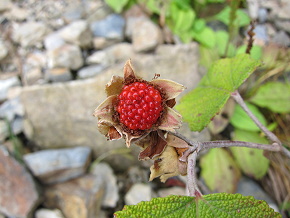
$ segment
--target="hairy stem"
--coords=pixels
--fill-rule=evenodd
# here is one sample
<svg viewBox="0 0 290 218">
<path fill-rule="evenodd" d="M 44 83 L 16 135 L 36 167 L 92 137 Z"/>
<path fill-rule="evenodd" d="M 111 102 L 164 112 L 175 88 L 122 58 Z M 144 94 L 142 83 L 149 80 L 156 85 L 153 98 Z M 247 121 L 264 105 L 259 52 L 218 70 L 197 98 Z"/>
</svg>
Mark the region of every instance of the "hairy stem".
<svg viewBox="0 0 290 218">
<path fill-rule="evenodd" d="M 197 182 L 195 170 L 197 156 L 197 152 L 192 152 L 188 157 L 187 177 L 187 185 L 189 196 L 194 196 L 198 197 L 202 195 L 198 187 L 197 186 Z"/>
</svg>

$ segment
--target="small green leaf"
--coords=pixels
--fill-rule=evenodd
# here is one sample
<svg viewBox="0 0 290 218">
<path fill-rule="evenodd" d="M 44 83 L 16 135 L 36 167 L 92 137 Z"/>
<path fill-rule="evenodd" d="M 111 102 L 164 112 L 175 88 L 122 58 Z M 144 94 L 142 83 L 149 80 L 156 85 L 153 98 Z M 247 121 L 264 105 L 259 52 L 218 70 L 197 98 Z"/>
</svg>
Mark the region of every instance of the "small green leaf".
<svg viewBox="0 0 290 218">
<path fill-rule="evenodd" d="M 260 46 L 254 45 L 251 50 L 250 54 L 252 58 L 256 60 L 260 60 L 262 56 L 262 48 Z M 245 52 L 247 48 L 247 46 L 245 45 L 241 46 L 240 46 L 237 51 L 237 54 L 240 54 L 245 53 Z"/>
<path fill-rule="evenodd" d="M 260 62 L 252 59 L 248 54 L 241 54 L 233 58 L 222 59 L 214 63 L 211 67 L 208 72 L 203 78 L 197 88 L 193 90 L 183 97 L 180 104 L 176 107 L 183 116 L 184 120 L 189 123 L 189 125 L 192 131 L 201 131 L 221 109 L 229 98 L 231 93 L 235 91 L 243 82 L 260 64 Z"/>
<path fill-rule="evenodd" d="M 122 12 L 122 10 L 126 4 L 127 4 L 129 0 L 105 0 L 105 1 L 114 11 L 118 13 Z"/>
<path fill-rule="evenodd" d="M 194 39 L 202 44 L 207 47 L 212 48 L 214 47 L 216 42 L 215 41 L 215 35 L 214 31 L 210 28 L 209 27 L 205 27 L 204 29 L 199 32 L 195 32 L 194 35 Z"/>
<path fill-rule="evenodd" d="M 228 152 L 223 149 L 219 148 L 215 148 L 210 150 L 207 154 L 201 157 L 201 175 L 205 181 L 210 190 L 216 192 L 222 192 L 233 193 L 236 191 L 237 185 L 241 175 L 240 171 L 237 165 L 233 159 Z"/>
<path fill-rule="evenodd" d="M 243 172 L 247 175 L 256 179 L 260 179 L 267 173 L 269 166 L 269 161 L 263 154 L 263 150 L 251 148 L 237 147 L 232 147 L 230 148 L 233 154 L 235 159 Z M 268 144 L 268 141 L 263 137 L 261 137 L 258 133 L 236 129 L 235 128 L 233 140 L 250 142 L 264 144 Z"/>
<path fill-rule="evenodd" d="M 120 218 L 131 218 L 135 217 L 150 218 L 175 218 L 179 217 L 188 218 L 210 218 L 247 217 L 283 217 L 268 206 L 266 202 L 262 200 L 257 200 L 251 196 L 245 196 L 238 194 L 216 193 L 218 194 L 209 194 L 199 198 L 186 196 L 176 196 L 172 195 L 164 198 L 154 198 L 150 201 L 145 202 L 141 202 L 136 205 L 129 205 L 124 206 L 123 210 L 115 213 L 113 217 Z"/>
<path fill-rule="evenodd" d="M 234 24 L 235 26 L 242 27 L 250 24 L 250 20 L 251 21 L 249 17 L 245 12 L 240 9 L 238 9 L 236 13 L 236 18 Z M 219 13 L 215 16 L 216 19 L 226 24 L 227 25 L 229 25 L 230 21 L 230 12 L 231 10 L 229 6 L 227 7 L 226 7 Z"/>
<path fill-rule="evenodd" d="M 290 111 L 290 84 L 283 83 L 279 82 L 268 82 L 260 87 L 257 92 L 256 94 L 250 101 L 261 107 L 265 107 L 269 109 L 274 112 L 281 113 L 289 113 Z"/>
<path fill-rule="evenodd" d="M 206 27 L 206 23 L 204 19 L 198 19 L 196 20 L 195 21 L 193 27 L 194 32 L 196 33 L 201 31 Z"/>
<path fill-rule="evenodd" d="M 229 38 L 229 36 L 228 32 L 224 31 L 217 31 L 216 34 L 216 46 L 218 50 L 220 56 L 224 56 L 225 54 L 226 49 Z M 235 46 L 231 43 L 230 42 L 229 47 L 227 53 L 227 57 L 233 57 L 235 55 L 236 51 Z"/>
<path fill-rule="evenodd" d="M 254 122 L 241 107 L 240 105 L 236 105 L 235 108 L 233 116 L 231 118 L 230 123 L 236 128 L 243 129 L 241 130 L 256 131 L 260 131 L 260 130 Z M 255 105 L 249 104 L 251 103 L 246 102 L 246 104 L 251 112 L 256 116 L 261 123 L 265 126 L 267 125 L 267 122 L 264 116 Z"/>
<path fill-rule="evenodd" d="M 172 18 L 173 24 L 173 29 L 174 33 L 179 34 L 177 33 L 188 31 L 192 27 L 195 17 L 195 12 L 189 7 L 181 7 L 180 4 L 176 3 L 177 2 L 172 2 L 170 5 L 170 13 Z"/>
</svg>

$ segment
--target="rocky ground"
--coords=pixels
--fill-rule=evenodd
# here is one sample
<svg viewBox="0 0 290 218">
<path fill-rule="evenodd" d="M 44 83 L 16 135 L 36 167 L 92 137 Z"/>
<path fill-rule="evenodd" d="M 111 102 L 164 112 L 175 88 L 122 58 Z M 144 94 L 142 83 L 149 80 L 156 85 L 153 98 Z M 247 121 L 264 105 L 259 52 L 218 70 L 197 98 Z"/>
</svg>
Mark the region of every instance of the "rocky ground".
<svg viewBox="0 0 290 218">
<path fill-rule="evenodd" d="M 165 186 L 157 182 L 149 183 L 148 179 L 150 163 L 137 162 L 138 148 L 126 149 L 123 140 L 108 142 L 97 130 L 97 120 L 92 115 L 93 111 L 105 98 L 104 86 L 110 79 L 112 75 L 122 75 L 122 69 L 126 60 L 130 57 L 137 73 L 146 79 L 152 79 L 157 72 L 163 78 L 171 79 L 185 85 L 188 91 L 195 87 L 202 76 L 202 71 L 198 65 L 199 55 L 197 43 L 183 44 L 178 43 L 173 36 L 150 20 L 138 7 L 134 7 L 122 15 L 116 14 L 100 0 L 84 1 L 61 0 L 57 1 L 33 0 L 22 1 L 0 0 L 0 162 L 0 217 L 14 217 L 59 218 L 111 217 L 114 211 L 122 209 L 124 204 L 132 204 L 158 196 L 163 197 L 170 194 L 185 194 L 185 185 L 184 178 L 173 178 Z M 256 42 L 261 45 L 275 43 L 281 46 L 290 47 L 290 1 L 251 1 L 249 12 L 252 17 L 259 20 L 256 30 Z M 240 181 L 238 192 L 258 196 L 257 198 L 266 200 L 275 207 L 274 201 L 252 180 L 245 178 Z M 200 133 L 193 133 L 184 125 L 182 132 L 193 140 L 210 140 L 210 134 L 207 129 Z"/>
</svg>

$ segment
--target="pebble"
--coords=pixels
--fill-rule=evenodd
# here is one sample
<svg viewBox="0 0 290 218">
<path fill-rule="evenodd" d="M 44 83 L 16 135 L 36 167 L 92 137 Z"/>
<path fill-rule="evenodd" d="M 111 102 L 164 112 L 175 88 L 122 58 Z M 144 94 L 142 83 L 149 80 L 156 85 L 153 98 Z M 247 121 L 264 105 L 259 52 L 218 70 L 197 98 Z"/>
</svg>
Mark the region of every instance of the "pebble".
<svg viewBox="0 0 290 218">
<path fill-rule="evenodd" d="M 0 39 L 0 61 L 4 59 L 8 54 L 8 50 L 3 41 Z"/>
<path fill-rule="evenodd" d="M 274 36 L 272 40 L 273 42 L 280 46 L 286 47 L 290 46 L 290 38 L 284 31 L 281 31 L 277 32 Z"/>
<path fill-rule="evenodd" d="M 106 48 L 112 45 L 117 43 L 120 40 L 108 39 L 104 37 L 94 37 L 93 40 L 93 45 L 94 49 L 99 50 Z"/>
<path fill-rule="evenodd" d="M 42 42 L 44 38 L 49 32 L 50 31 L 48 27 L 43 23 L 41 22 L 37 22 L 31 21 L 22 24 L 18 27 L 15 26 L 13 33 L 13 38 L 16 42 L 20 43 L 22 47 L 33 47 L 31 46 L 41 47 Z"/>
<path fill-rule="evenodd" d="M 87 147 L 75 147 L 77 148 L 57 149 L 44 150 L 24 155 L 23 158 L 26 164 L 32 172 L 34 176 L 38 178 L 42 183 L 46 184 L 50 184 L 62 182 L 78 177 L 84 174 L 90 162 L 91 154 L 91 149 Z"/>
<path fill-rule="evenodd" d="M 123 40 L 124 36 L 125 21 L 123 17 L 117 14 L 110 14 L 112 15 L 108 15 L 105 19 L 98 21 L 93 22 L 90 27 L 92 31 L 94 36 L 103 37 L 110 39 L 121 41 Z"/>
<path fill-rule="evenodd" d="M 74 70 L 76 70 L 80 68 L 83 64 L 83 59 L 82 55 L 81 50 L 78 46 L 66 44 L 62 46 L 53 50 L 48 51 L 48 66 L 50 69 L 53 68 L 59 68 L 57 67 L 64 68 L 68 68 Z"/>
<path fill-rule="evenodd" d="M 4 79 L 0 80 L 0 102 L 5 100 L 7 99 L 7 95 L 9 90 L 11 87 L 20 86 L 20 82 L 17 76 L 13 76 L 15 77 L 11 77 L 7 79 Z"/>
<path fill-rule="evenodd" d="M 64 217 L 61 212 L 61 211 L 57 209 L 52 209 L 54 210 L 50 209 L 43 208 L 39 209 L 35 212 L 35 218 L 64 218 Z"/>
<path fill-rule="evenodd" d="M 19 21 L 24 21 L 28 16 L 29 18 L 30 14 L 28 10 L 23 8 L 18 7 L 13 5 L 8 14 L 7 16 L 6 14 L 7 18 L 8 18 L 12 20 Z"/>
<path fill-rule="evenodd" d="M 260 23 L 265 23 L 267 20 L 268 13 L 266 9 L 264 8 L 259 8 L 258 13 L 258 18 Z"/>
<path fill-rule="evenodd" d="M 7 122 L 4 120 L 0 120 L 0 142 L 4 142 L 5 140 L 9 135 L 9 130 Z"/>
<path fill-rule="evenodd" d="M 23 106 L 20 101 L 20 98 L 19 97 L 5 101 L 3 104 L 0 105 L 0 118 L 5 119 L 6 119 L 9 121 L 13 121 L 13 119 L 17 116 L 24 116 L 24 111 Z"/>
<path fill-rule="evenodd" d="M 48 69 L 46 72 L 45 76 L 46 80 L 56 83 L 54 82 L 66 82 L 72 80 L 72 76 L 71 71 L 67 68 L 54 68 L 52 69 Z"/>
<path fill-rule="evenodd" d="M 119 199 L 119 192 L 117 184 L 117 179 L 112 169 L 109 164 L 105 163 L 99 163 L 96 165 L 92 165 L 90 170 L 90 174 L 94 174 L 93 175 L 102 177 L 104 181 L 105 187 L 105 191 L 104 198 L 102 204 L 103 207 L 112 207 L 112 208 L 116 207 L 117 203 Z"/>
<path fill-rule="evenodd" d="M 257 44 L 262 46 L 266 44 L 264 43 L 267 43 L 269 39 L 267 33 L 267 29 L 265 25 L 258 24 L 258 26 L 257 24 L 254 30 L 255 36 L 255 43 L 257 43 Z"/>
<path fill-rule="evenodd" d="M 43 75 L 42 70 L 40 67 L 34 67 L 28 64 L 24 64 L 23 70 L 25 81 L 27 85 L 31 85 L 36 84 L 43 79 Z"/>
<path fill-rule="evenodd" d="M 64 14 L 63 15 L 63 19 L 68 23 L 69 23 L 79 20 L 83 18 L 85 14 L 85 11 L 82 4 L 78 3 L 74 4 L 67 8 Z"/>
<path fill-rule="evenodd" d="M 157 193 L 159 197 L 165 197 L 171 195 L 184 195 L 182 196 L 186 195 L 186 191 L 185 188 L 179 187 L 173 187 L 169 188 L 166 188 L 158 190 L 159 191 Z"/>
<path fill-rule="evenodd" d="M 58 32 L 54 32 L 48 35 L 44 38 L 44 43 L 46 50 L 53 50 L 58 48 L 64 45 L 65 43 L 65 41 L 63 40 Z"/>
<path fill-rule="evenodd" d="M 11 0 L 1 0 L 0 3 L 0 12 L 10 9 L 12 7 L 12 3 Z"/>
<path fill-rule="evenodd" d="M 106 67 L 107 66 L 96 64 L 98 65 L 91 65 L 80 69 L 77 73 L 78 78 L 83 79 L 84 79 L 88 78 L 93 77 L 103 72 Z"/>
<path fill-rule="evenodd" d="M 40 198 L 37 187 L 28 171 L 17 161 L 12 157 L 4 146 L 0 146 L 0 167 L 1 171 L 0 178 L 0 212 L 9 217 L 28 217 L 32 212 L 36 208 L 40 202 Z"/>
<path fill-rule="evenodd" d="M 285 31 L 289 33 L 290 35 L 290 21 L 285 20 L 287 21 L 281 20 L 277 20 L 276 19 L 275 24 L 277 28 Z"/>
<path fill-rule="evenodd" d="M 162 33 L 159 27 L 150 20 L 146 18 L 138 20 L 135 24 L 132 31 L 132 39 L 133 47 L 136 52 L 147 52 L 155 49 L 158 45 L 163 43 L 163 40 Z"/>
<path fill-rule="evenodd" d="M 152 190 L 150 186 L 151 185 L 140 183 L 135 183 L 126 194 L 125 197 L 125 204 L 128 205 L 135 205 L 140 202 L 143 201 L 150 201 L 152 197 Z"/>
<path fill-rule="evenodd" d="M 92 34 L 89 28 L 88 23 L 84 20 L 77 20 L 66 26 L 59 31 L 60 36 L 67 42 L 74 44 L 81 47 L 82 48 L 86 48 L 91 47 L 92 43 Z"/>
<path fill-rule="evenodd" d="M 104 183 L 103 179 L 99 176 L 89 175 L 85 175 L 85 176 L 62 183 L 47 187 L 44 193 L 44 206 L 50 208 L 58 208 L 62 211 L 64 216 L 70 218 L 93 218 L 98 217 L 104 193 Z"/>
<path fill-rule="evenodd" d="M 13 121 L 11 125 L 13 134 L 16 135 L 17 135 L 23 132 L 24 128 L 23 123 L 23 117 L 21 117 L 17 116 Z"/>
</svg>

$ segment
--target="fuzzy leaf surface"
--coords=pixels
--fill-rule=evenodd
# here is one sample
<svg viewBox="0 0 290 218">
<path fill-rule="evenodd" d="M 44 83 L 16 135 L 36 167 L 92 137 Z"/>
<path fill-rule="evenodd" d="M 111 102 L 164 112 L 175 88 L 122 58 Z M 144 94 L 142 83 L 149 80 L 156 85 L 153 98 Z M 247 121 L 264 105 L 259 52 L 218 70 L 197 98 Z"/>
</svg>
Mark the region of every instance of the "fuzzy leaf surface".
<svg viewBox="0 0 290 218">
<path fill-rule="evenodd" d="M 290 112 L 290 84 L 283 83 L 279 82 L 268 82 L 260 87 L 257 92 L 255 96 L 251 99 L 251 103 L 252 102 L 259 106 L 268 108 L 269 109 L 274 112 L 281 113 L 286 113 Z"/>
<path fill-rule="evenodd" d="M 208 72 L 203 78 L 196 89 L 193 90 L 183 97 L 180 104 L 176 108 L 182 115 L 185 121 L 188 122 L 192 131 L 201 131 L 221 109 L 227 101 L 231 94 L 233 92 L 245 81 L 260 64 L 260 61 L 254 60 L 247 54 L 241 54 L 233 58 L 227 58 L 219 60 L 212 65 Z"/>
<path fill-rule="evenodd" d="M 232 147 L 230 148 L 234 156 L 234 158 L 243 172 L 247 175 L 256 179 L 260 179 L 267 173 L 269 166 L 269 161 L 263 154 L 263 150 L 251 148 L 239 147 Z M 258 133 L 236 129 L 235 128 L 233 140 L 250 142 L 264 144 L 268 144 L 268 142 L 265 138 L 261 137 Z"/>
<path fill-rule="evenodd" d="M 150 201 L 145 202 L 141 202 L 136 205 L 125 206 L 122 211 L 119 211 L 114 214 L 114 217 L 119 218 L 130 218 L 134 217 L 151 218 L 174 218 L 178 217 L 189 218 L 214 218 L 218 217 L 221 218 L 244 217 L 281 217 L 281 215 L 268 206 L 265 201 L 255 199 L 251 196 L 245 196 L 238 194 L 217 193 L 215 194 L 204 195 L 202 198 L 198 198 L 186 196 L 174 196 L 174 195 L 163 198 L 154 198 Z"/>
<path fill-rule="evenodd" d="M 219 148 L 215 148 L 210 150 L 207 154 L 201 157 L 201 176 L 204 178 L 205 182 L 211 191 L 218 192 L 222 192 L 233 193 L 236 191 L 236 187 L 241 174 L 239 169 L 237 165 L 233 159 L 227 151 L 223 149 Z"/>
</svg>

